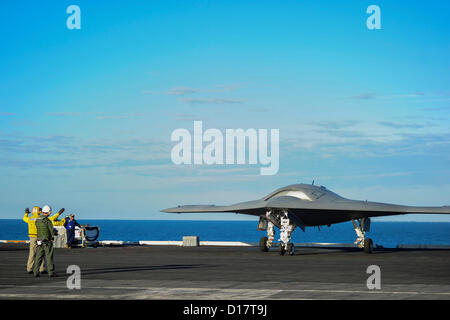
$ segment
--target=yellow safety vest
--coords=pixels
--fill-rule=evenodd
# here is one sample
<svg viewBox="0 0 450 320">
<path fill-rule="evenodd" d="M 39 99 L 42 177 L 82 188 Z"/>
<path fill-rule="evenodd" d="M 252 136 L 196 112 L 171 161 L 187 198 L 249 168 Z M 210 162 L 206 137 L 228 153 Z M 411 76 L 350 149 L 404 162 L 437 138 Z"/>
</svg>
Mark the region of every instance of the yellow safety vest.
<svg viewBox="0 0 450 320">
<path fill-rule="evenodd" d="M 62 219 L 61 220 L 61 221 L 56 220 L 52 221 L 54 227 L 55 226 L 64 226 L 65 221 L 66 219 L 64 218 Z"/>
<path fill-rule="evenodd" d="M 30 238 L 38 237 L 37 236 L 37 231 L 35 223 L 39 215 L 37 213 L 33 212 L 31 216 L 28 216 L 28 214 L 26 212 L 22 220 L 28 224 L 28 234 Z M 58 213 L 56 213 L 56 214 L 48 218 L 52 222 L 58 218 L 60 214 Z"/>
</svg>

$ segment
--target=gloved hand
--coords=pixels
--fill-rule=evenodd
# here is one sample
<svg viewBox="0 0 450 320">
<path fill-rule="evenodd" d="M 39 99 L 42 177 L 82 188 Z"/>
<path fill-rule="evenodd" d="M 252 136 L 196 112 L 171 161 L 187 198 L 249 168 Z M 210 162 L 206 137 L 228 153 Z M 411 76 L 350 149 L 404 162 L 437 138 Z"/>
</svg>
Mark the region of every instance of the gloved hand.
<svg viewBox="0 0 450 320">
<path fill-rule="evenodd" d="M 29 214 L 30 213 L 29 208 L 26 208 L 25 211 L 26 214 Z"/>
<path fill-rule="evenodd" d="M 59 214 L 63 213 L 65 210 L 63 207 L 58 213 Z"/>
</svg>

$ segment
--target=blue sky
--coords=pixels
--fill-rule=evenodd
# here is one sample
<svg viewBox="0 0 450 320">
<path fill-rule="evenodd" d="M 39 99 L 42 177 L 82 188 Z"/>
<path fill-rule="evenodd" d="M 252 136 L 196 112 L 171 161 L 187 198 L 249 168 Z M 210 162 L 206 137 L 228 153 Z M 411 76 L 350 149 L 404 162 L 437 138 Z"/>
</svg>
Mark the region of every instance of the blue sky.
<svg viewBox="0 0 450 320">
<path fill-rule="evenodd" d="M 203 214 L 175 215 L 160 213 L 161 209 L 181 204 L 228 204 L 262 197 L 279 187 L 300 182 L 321 184 L 347 198 L 413 205 L 450 205 L 450 86 L 450 42 L 449 3 L 444 1 L 163 1 L 12 1 L 2 1 L 0 13 L 0 173 L 0 218 L 20 218 L 25 207 L 47 204 L 76 213 L 80 220 L 99 218 L 118 219 L 250 219 L 246 216 L 223 214 Z M 170 159 L 172 131 L 178 128 L 193 130 L 193 120 L 202 120 L 204 128 L 275 128 L 280 130 L 280 171 L 274 176 L 259 176 L 259 165 L 210 166 L 204 165 L 174 165 Z M 381 31 L 366 28 L 367 6 L 377 4 L 381 10 Z M 66 8 L 74 3 L 81 8 L 81 30 L 68 30 Z M 408 215 L 390 220 L 450 221 L 448 216 L 426 216 Z"/>
</svg>

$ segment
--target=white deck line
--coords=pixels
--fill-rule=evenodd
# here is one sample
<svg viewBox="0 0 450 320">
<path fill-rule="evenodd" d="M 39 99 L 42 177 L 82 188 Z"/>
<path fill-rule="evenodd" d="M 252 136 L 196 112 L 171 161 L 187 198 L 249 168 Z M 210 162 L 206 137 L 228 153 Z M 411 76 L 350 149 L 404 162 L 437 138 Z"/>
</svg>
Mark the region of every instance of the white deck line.
<svg viewBox="0 0 450 320">
<path fill-rule="evenodd" d="M 234 242 L 216 241 L 200 241 L 200 246 L 256 246 L 256 243 L 238 242 Z"/>
<path fill-rule="evenodd" d="M 139 244 L 142 245 L 169 245 L 182 246 L 183 242 L 181 241 L 139 241 Z"/>
<path fill-rule="evenodd" d="M 250 242 L 228 241 L 200 241 L 200 246 L 257 246 L 260 244 L 256 242 Z M 355 244 L 335 243 L 296 243 L 293 245 L 300 247 L 355 247 Z M 139 241 L 139 245 L 169 245 L 182 246 L 184 241 Z M 100 242 L 103 244 L 106 242 L 102 241 Z M 277 244 L 274 245 L 277 246 Z"/>
</svg>

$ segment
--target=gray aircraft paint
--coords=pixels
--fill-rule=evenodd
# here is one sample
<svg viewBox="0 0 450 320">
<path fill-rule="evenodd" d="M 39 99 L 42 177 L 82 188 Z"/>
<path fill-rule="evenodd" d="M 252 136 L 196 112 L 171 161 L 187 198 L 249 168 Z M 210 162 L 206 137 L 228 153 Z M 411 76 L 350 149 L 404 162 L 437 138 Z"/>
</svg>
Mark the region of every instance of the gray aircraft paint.
<svg viewBox="0 0 450 320">
<path fill-rule="evenodd" d="M 450 206 L 432 207 L 424 207 L 408 206 L 375 202 L 354 200 L 344 198 L 329 190 L 322 186 L 309 185 L 305 184 L 295 184 L 278 189 L 261 199 L 252 201 L 238 203 L 226 206 L 206 205 L 185 205 L 163 210 L 161 212 L 174 213 L 204 213 L 226 212 L 252 215 L 257 216 L 264 217 L 267 211 L 273 209 L 283 209 L 287 210 L 297 218 L 292 220 L 302 222 L 304 226 L 311 226 L 328 225 L 366 217 L 372 217 L 407 214 L 450 214 Z M 282 195 L 291 192 L 297 192 L 302 193 L 307 196 L 310 200 L 304 200 L 294 196 L 286 195 Z"/>
</svg>

